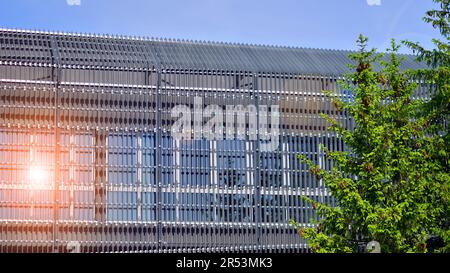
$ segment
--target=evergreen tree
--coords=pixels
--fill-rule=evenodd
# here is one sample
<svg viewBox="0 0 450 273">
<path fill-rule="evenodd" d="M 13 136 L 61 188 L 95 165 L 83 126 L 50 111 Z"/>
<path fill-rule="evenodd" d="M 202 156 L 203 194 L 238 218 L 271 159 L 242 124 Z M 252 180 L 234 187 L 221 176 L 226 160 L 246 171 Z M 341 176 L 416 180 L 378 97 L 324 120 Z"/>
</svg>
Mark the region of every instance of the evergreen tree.
<svg viewBox="0 0 450 273">
<path fill-rule="evenodd" d="M 374 240 L 379 242 L 383 252 L 427 252 L 426 241 L 431 234 L 444 234 L 446 228 L 439 224 L 448 206 L 449 196 L 449 174 L 442 171 L 443 163 L 435 161 L 435 140 L 425 129 L 429 124 L 428 116 L 418 114 L 426 103 L 414 97 L 418 84 L 411 80 L 411 72 L 400 70 L 401 59 L 397 55 L 399 47 L 393 40 L 386 59 L 373 50 L 367 50 L 367 38 L 360 36 L 358 42 L 359 51 L 349 56 L 357 64 L 349 66 L 355 71 L 347 75 L 340 83 L 341 88 L 352 92 L 354 97 L 351 101 L 343 100 L 334 93 L 326 92 L 338 111 L 346 111 L 355 122 L 355 128 L 345 128 L 338 120 L 326 115 L 321 115 L 331 124 L 330 130 L 335 132 L 346 144 L 346 151 L 331 151 L 322 146 L 325 156 L 334 162 L 334 167 L 330 170 L 324 170 L 303 155 L 298 156 L 310 167 L 310 172 L 322 180 L 339 203 L 335 208 L 305 197 L 317 211 L 320 219 L 314 227 L 304 228 L 301 224 L 291 221 L 301 236 L 307 239 L 313 252 L 357 252 L 359 244 Z M 379 66 L 380 70 L 374 70 L 375 65 Z"/>
<path fill-rule="evenodd" d="M 403 43 L 413 50 L 417 54 L 418 60 L 426 63 L 430 68 L 411 71 L 411 78 L 425 85 L 430 100 L 425 103 L 418 113 L 427 120 L 424 128 L 427 132 L 433 149 L 430 155 L 432 161 L 441 166 L 436 173 L 435 179 L 448 186 L 449 175 L 450 171 L 450 138 L 449 134 L 450 88 L 450 0 L 434 0 L 439 8 L 427 12 L 423 20 L 431 25 L 439 31 L 442 40 L 433 39 L 434 49 L 426 49 L 419 44 L 409 41 L 403 41 Z M 434 231 L 435 236 L 429 240 L 429 247 L 434 249 L 444 244 L 447 246 L 441 250 L 450 252 L 450 210 L 447 197 L 445 206 L 438 224 L 439 228 Z"/>
</svg>

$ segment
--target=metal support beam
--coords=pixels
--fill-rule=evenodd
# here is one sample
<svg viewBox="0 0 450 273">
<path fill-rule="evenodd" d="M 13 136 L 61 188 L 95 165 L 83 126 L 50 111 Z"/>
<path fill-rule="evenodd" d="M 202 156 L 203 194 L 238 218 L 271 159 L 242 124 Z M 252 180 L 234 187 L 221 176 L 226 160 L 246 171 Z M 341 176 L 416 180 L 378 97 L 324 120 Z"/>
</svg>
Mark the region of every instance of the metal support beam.
<svg viewBox="0 0 450 273">
<path fill-rule="evenodd" d="M 254 73 L 252 75 L 252 94 L 254 97 L 254 103 L 257 110 L 256 121 L 257 140 L 253 140 L 253 152 L 254 172 L 255 202 L 255 223 L 256 223 L 257 251 L 258 252 L 260 251 L 261 241 L 261 191 L 260 168 L 260 163 L 259 132 L 260 128 L 259 127 L 260 120 L 259 113 L 259 94 L 257 84 L 257 80 L 258 74 Z"/>
<path fill-rule="evenodd" d="M 53 244 L 53 252 L 58 252 L 59 247 L 58 242 L 58 237 L 59 205 L 60 201 L 59 192 L 60 178 L 61 180 L 60 167 L 61 164 L 60 159 L 60 126 L 59 122 L 60 112 L 59 87 L 61 80 L 61 70 L 60 57 L 56 40 L 57 39 L 52 35 L 50 42 L 51 47 L 52 63 L 52 80 L 54 83 L 54 132 L 55 144 L 54 157 L 54 184 L 53 191 L 54 189 L 53 218 L 52 238 Z"/>
<path fill-rule="evenodd" d="M 94 130 L 93 134 L 94 136 L 94 217 L 95 221 L 102 223 L 106 223 L 106 207 L 107 189 L 106 180 L 107 172 L 106 174 L 107 138 L 107 132 L 104 131 Z"/>
<path fill-rule="evenodd" d="M 157 68 L 157 76 L 156 91 L 157 95 L 156 100 L 156 106 L 157 110 L 156 113 L 156 145 L 157 149 L 156 154 L 156 158 L 155 162 L 157 167 L 156 176 L 156 194 L 157 210 L 156 214 L 157 224 L 157 248 L 158 252 L 161 248 L 162 242 L 162 198 L 161 190 L 162 184 L 162 138 L 161 134 L 162 130 L 161 125 L 161 113 L 162 109 L 161 102 L 161 70 Z"/>
</svg>

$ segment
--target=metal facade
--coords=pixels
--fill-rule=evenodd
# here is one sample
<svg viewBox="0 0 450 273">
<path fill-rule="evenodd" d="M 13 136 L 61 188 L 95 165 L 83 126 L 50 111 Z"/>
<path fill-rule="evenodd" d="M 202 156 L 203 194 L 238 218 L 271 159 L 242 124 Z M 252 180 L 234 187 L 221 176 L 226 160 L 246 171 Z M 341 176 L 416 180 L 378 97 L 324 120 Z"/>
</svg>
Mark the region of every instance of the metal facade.
<svg viewBox="0 0 450 273">
<path fill-rule="evenodd" d="M 305 195 L 331 204 L 335 203 L 321 181 L 316 180 L 296 158 L 299 153 L 307 154 L 319 165 L 329 169 L 330 164 L 319 150 L 319 142 L 334 150 L 343 149 L 343 143 L 327 131 L 325 122 L 319 117 L 319 113 L 327 113 L 339 119 L 347 126 L 352 126 L 351 120 L 335 111 L 321 93 L 323 89 L 339 91 L 336 81 L 345 71 L 349 52 L 317 49 L 289 48 L 247 45 L 56 33 L 2 29 L 0 33 L 0 194 L 0 252 L 68 252 L 75 244 L 83 252 L 306 252 L 306 244 L 288 224 L 290 218 L 308 224 L 310 219 L 316 217 L 312 208 L 297 196 Z M 205 105 L 279 105 L 281 113 L 281 138 L 279 148 L 271 153 L 258 150 L 259 141 L 235 140 L 174 140 L 169 132 L 174 121 L 169 112 L 177 104 L 194 105 L 194 97 L 201 97 Z M 30 170 L 39 165 L 46 178 L 41 183 L 31 184 Z M 418 65 L 409 56 L 404 65 L 415 69 Z"/>
</svg>

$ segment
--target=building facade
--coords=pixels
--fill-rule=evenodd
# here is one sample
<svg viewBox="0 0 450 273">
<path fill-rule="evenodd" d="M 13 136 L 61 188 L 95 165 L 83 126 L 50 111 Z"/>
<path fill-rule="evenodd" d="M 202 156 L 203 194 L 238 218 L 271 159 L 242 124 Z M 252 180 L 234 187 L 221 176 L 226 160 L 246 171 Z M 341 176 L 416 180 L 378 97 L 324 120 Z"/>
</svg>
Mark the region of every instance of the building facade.
<svg viewBox="0 0 450 273">
<path fill-rule="evenodd" d="M 338 118 L 346 126 L 352 126 L 351 119 L 335 111 L 320 90 L 332 90 L 351 99 L 351 94 L 338 89 L 337 81 L 346 71 L 349 52 L 343 51 L 110 36 L 0 29 L 0 191 L 0 252 L 307 252 L 306 244 L 289 224 L 291 218 L 308 225 L 315 216 L 313 208 L 298 197 L 303 195 L 334 205 L 334 200 L 321 181 L 314 178 L 297 158 L 297 154 L 305 154 L 322 167 L 329 168 L 331 164 L 320 151 L 319 143 L 333 150 L 343 150 L 343 142 L 326 130 L 326 124 L 318 114 L 325 113 Z M 224 110 L 223 124 L 241 117 L 248 118 L 247 122 L 227 137 L 228 127 L 218 133 L 224 137 L 207 138 L 198 123 L 205 122 L 194 117 L 187 138 L 174 138 L 173 127 L 177 120 L 172 110 L 182 104 L 194 115 L 212 104 Z M 249 112 L 226 112 L 227 107 L 269 109 L 266 115 L 257 114 L 253 123 Z M 278 137 L 276 149 L 261 149 L 262 142 L 274 131 Z M 264 122 L 272 113 L 270 106 L 277 106 L 279 121 L 276 127 Z M 418 66 L 409 57 L 404 64 L 412 68 Z M 242 137 L 235 137 L 238 130 L 244 132 Z M 256 138 L 250 138 L 251 132 L 256 132 Z"/>
</svg>

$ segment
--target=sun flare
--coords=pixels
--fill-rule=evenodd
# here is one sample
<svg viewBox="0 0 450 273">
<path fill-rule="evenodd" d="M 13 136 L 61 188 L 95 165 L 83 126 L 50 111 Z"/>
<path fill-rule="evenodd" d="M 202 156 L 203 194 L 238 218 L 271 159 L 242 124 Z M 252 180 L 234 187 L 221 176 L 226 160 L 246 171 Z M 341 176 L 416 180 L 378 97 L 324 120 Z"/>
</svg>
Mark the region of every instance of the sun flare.
<svg viewBox="0 0 450 273">
<path fill-rule="evenodd" d="M 43 168 L 39 166 L 31 166 L 29 170 L 29 178 L 32 185 L 44 185 L 48 183 L 48 175 L 47 171 Z"/>
</svg>

